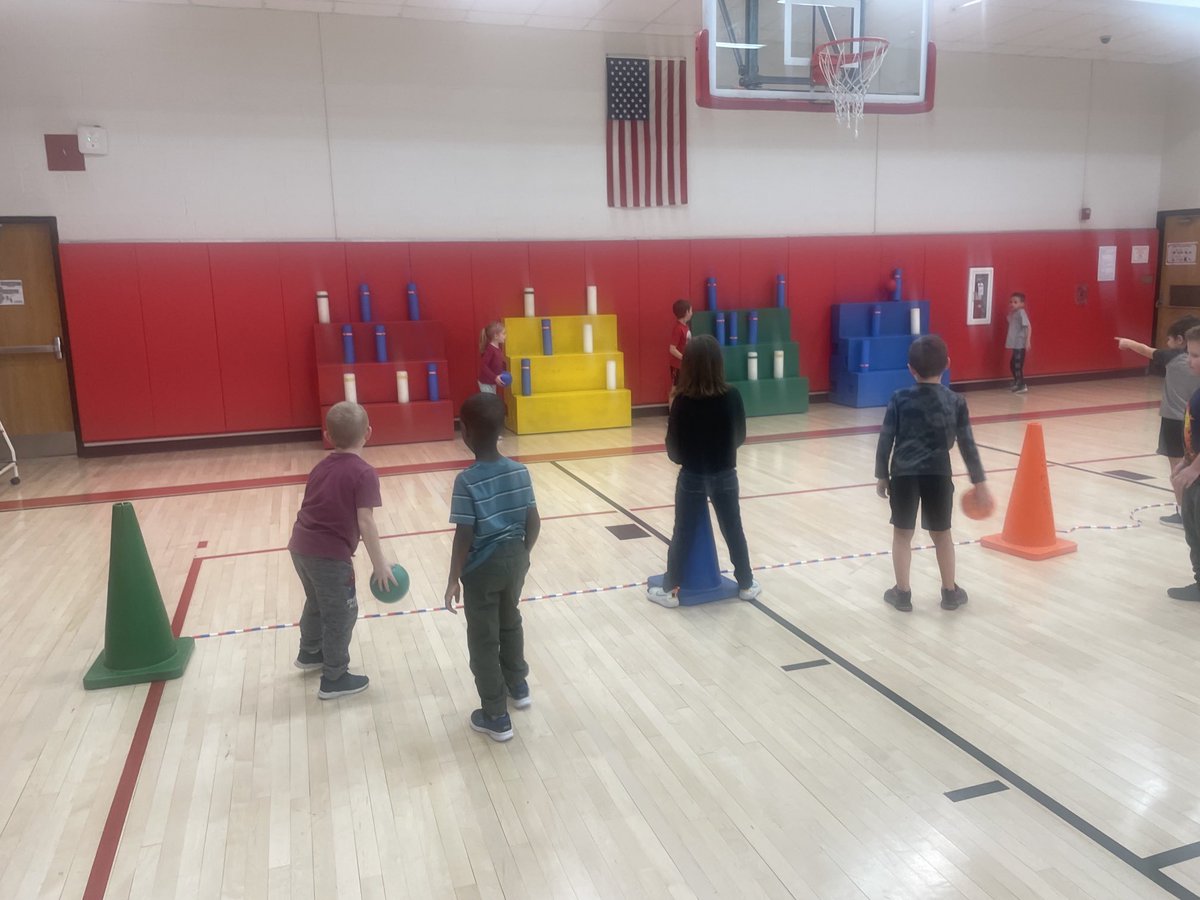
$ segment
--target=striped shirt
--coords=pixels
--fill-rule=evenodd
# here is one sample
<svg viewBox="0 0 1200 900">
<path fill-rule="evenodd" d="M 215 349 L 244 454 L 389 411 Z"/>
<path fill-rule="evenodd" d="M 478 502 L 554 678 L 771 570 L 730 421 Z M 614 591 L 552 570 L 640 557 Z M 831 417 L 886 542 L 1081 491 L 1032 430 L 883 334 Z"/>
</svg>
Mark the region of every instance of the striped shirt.
<svg viewBox="0 0 1200 900">
<path fill-rule="evenodd" d="M 481 565 L 501 542 L 509 540 L 524 540 L 526 536 L 525 526 L 529 508 L 537 506 L 527 467 L 504 457 L 492 461 L 475 463 L 456 477 L 452 493 L 450 522 L 474 527 L 474 535 L 464 573 Z"/>
</svg>

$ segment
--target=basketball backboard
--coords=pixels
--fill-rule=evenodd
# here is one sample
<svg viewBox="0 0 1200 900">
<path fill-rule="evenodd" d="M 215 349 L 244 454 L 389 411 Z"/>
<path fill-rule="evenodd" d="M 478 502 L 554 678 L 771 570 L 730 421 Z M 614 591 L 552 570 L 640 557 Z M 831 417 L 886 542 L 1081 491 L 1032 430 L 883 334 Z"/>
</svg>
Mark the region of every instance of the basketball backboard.
<svg viewBox="0 0 1200 900">
<path fill-rule="evenodd" d="M 930 0 L 704 0 L 704 28 L 697 37 L 697 103 L 710 108 L 788 110 L 833 112 L 829 88 L 813 77 L 816 49 L 826 42 L 848 38 L 874 37 L 887 39 L 889 46 L 879 72 L 868 87 L 864 111 L 872 114 L 925 112 L 933 107 L 936 51 L 929 39 Z"/>
</svg>

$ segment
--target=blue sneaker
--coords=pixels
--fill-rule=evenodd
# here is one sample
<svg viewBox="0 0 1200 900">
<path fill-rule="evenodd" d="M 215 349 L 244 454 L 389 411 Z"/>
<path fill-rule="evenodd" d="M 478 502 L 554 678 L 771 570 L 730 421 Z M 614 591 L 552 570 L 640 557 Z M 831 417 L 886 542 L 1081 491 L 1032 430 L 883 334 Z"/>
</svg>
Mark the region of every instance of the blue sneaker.
<svg viewBox="0 0 1200 900">
<path fill-rule="evenodd" d="M 508 694 L 512 700 L 514 708 L 523 709 L 528 708 L 532 703 L 530 690 L 526 681 L 522 681 L 518 686 L 508 688 Z"/>
<path fill-rule="evenodd" d="M 470 726 L 474 731 L 485 734 L 495 741 L 502 742 L 510 740 L 514 734 L 510 717 L 508 713 L 498 717 L 490 717 L 481 709 L 477 709 L 470 716 Z"/>
</svg>

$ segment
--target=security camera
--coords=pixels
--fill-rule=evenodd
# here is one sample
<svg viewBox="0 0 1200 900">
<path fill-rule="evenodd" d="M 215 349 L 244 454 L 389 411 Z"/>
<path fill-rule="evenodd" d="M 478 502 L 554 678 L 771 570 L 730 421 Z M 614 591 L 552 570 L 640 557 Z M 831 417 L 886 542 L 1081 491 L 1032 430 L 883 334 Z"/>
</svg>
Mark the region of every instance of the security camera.
<svg viewBox="0 0 1200 900">
<path fill-rule="evenodd" d="M 1102 44 L 1106 45 L 1110 43 L 1112 39 L 1112 35 L 1106 34 L 1101 35 L 1099 39 Z"/>
</svg>

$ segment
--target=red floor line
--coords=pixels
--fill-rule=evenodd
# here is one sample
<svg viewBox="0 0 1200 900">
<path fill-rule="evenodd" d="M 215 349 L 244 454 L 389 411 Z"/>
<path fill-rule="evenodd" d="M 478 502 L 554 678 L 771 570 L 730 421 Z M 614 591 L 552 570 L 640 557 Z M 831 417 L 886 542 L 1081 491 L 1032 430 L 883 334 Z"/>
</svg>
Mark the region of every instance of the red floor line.
<svg viewBox="0 0 1200 900">
<path fill-rule="evenodd" d="M 145 756 L 165 685 L 164 681 L 156 681 L 150 685 L 95 854 L 82 900 L 102 900 L 106 892 L 131 802 Z M 172 621 L 172 632 L 177 638 L 181 633 L 204 558 L 193 558 Z"/>
<path fill-rule="evenodd" d="M 249 479 L 52 496 L 6 501 L 0 501 L 0 512 L 42 509 L 109 502 L 172 497 L 305 484 L 307 473 Z M 1119 404 L 1000 414 L 974 418 L 975 425 L 1051 418 L 1082 416 L 1146 409 L 1157 406 L 1159 401 L 1140 401 Z M 581 460 L 664 452 L 664 444 L 649 444 L 629 447 L 573 451 L 557 453 L 515 455 L 513 459 L 525 463 Z M 787 442 L 879 433 L 879 425 L 863 425 L 798 432 L 751 436 L 746 439 L 748 444 Z M 380 467 L 376 470 L 383 476 L 421 474 L 465 468 L 472 461 L 464 459 Z"/>
<path fill-rule="evenodd" d="M 206 560 L 214 560 L 277 553 L 286 551 L 287 547 L 266 548 L 207 555 L 199 558 Z M 451 533 L 455 530 L 453 527 L 379 535 L 381 540 L 386 539 L 402 538 L 447 533 Z M 613 510 L 602 510 L 590 512 L 574 513 L 542 517 L 543 522 L 561 519 L 565 519 L 618 514 Z"/>
</svg>

